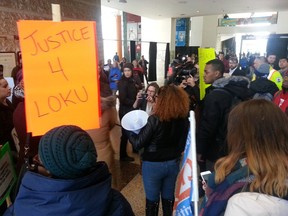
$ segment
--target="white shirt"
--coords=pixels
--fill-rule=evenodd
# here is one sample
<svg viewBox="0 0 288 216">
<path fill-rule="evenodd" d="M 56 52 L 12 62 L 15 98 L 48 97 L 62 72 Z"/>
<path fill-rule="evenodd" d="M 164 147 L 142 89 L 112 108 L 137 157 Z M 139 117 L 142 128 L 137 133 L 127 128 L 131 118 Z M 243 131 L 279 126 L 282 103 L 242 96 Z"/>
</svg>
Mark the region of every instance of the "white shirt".
<svg viewBox="0 0 288 216">
<path fill-rule="evenodd" d="M 232 75 L 237 68 L 236 66 L 234 69 L 229 69 L 229 75 Z"/>
</svg>

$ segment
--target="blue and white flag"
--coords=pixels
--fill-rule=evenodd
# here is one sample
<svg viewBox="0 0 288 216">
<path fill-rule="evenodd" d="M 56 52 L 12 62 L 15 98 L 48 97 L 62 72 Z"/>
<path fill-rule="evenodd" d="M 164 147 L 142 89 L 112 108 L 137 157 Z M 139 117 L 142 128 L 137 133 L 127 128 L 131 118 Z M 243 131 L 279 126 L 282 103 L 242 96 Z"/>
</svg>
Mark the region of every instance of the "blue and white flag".
<svg viewBox="0 0 288 216">
<path fill-rule="evenodd" d="M 185 149 L 183 158 L 182 165 L 179 175 L 178 183 L 177 187 L 175 200 L 173 214 L 175 216 L 194 216 L 192 215 L 198 216 L 198 186 L 197 167 L 196 152 L 195 129 L 195 122 L 194 113 L 192 110 L 190 113 L 190 129 L 187 137 Z M 191 202 L 195 200 L 194 207 L 194 212 L 191 206 Z M 197 176 L 194 179 L 193 176 Z"/>
</svg>

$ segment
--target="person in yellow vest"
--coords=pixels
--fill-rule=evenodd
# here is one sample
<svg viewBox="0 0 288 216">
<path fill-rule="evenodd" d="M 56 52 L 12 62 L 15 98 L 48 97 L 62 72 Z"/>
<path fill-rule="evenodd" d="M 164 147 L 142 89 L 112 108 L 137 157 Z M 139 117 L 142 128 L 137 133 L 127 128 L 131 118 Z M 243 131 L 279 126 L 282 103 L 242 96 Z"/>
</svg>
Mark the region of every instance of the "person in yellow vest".
<svg viewBox="0 0 288 216">
<path fill-rule="evenodd" d="M 266 61 L 265 57 L 257 57 L 254 61 L 254 66 L 255 70 L 254 74 L 257 76 L 263 77 L 263 76 L 269 80 L 270 80 L 276 84 L 279 90 L 283 89 L 282 88 L 283 77 L 282 76 L 280 72 L 272 68 Z M 269 72 L 269 73 L 266 72 L 270 71 Z"/>
</svg>

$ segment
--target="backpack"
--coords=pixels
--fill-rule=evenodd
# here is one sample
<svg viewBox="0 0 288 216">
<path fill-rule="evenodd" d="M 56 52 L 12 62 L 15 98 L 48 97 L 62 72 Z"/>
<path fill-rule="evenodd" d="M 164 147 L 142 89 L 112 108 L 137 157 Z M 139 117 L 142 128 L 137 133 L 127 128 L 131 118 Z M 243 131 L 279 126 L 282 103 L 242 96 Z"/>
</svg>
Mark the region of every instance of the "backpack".
<svg viewBox="0 0 288 216">
<path fill-rule="evenodd" d="M 225 92 L 225 94 L 228 94 L 233 97 L 231 103 L 230 110 L 231 110 L 237 105 L 241 102 L 242 102 L 242 99 L 240 98 L 236 95 L 232 93 L 228 90 L 222 88 L 218 88 L 213 90 L 214 92 L 215 90 L 218 91 Z"/>
<path fill-rule="evenodd" d="M 267 92 L 268 93 L 255 93 L 252 99 L 264 99 L 268 101 L 272 101 L 273 99 L 273 95 L 272 94 Z"/>
</svg>

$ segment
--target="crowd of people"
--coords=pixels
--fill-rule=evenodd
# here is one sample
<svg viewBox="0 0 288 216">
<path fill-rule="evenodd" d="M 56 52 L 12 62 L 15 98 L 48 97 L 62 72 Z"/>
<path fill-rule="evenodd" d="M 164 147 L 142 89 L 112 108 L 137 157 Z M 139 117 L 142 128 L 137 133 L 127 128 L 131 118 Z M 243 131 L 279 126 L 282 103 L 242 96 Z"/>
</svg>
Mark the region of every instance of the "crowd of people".
<svg viewBox="0 0 288 216">
<path fill-rule="evenodd" d="M 195 54 L 188 57 L 184 63 L 174 62 L 173 71 L 164 86 L 159 87 L 157 82 L 148 82 L 147 73 L 147 60 L 142 56 L 140 60 L 128 62 L 124 56 L 119 63 L 118 53 L 113 58 L 113 62 L 109 59 L 105 65 L 98 65 L 102 114 L 99 129 L 87 131 L 73 125 L 64 125 L 52 129 L 41 137 L 34 137 L 26 132 L 24 80 L 21 67 L 14 74 L 15 86 L 12 90 L 3 76 L 0 77 L 0 146 L 8 142 L 15 157 L 17 174 L 20 174 L 25 162 L 33 163 L 34 167 L 24 174 L 12 199 L 13 203 L 6 211 L 4 215 L 49 215 L 135 215 L 129 203 L 121 193 L 111 187 L 111 169 L 114 159 L 110 136 L 111 129 L 130 111 L 140 109 L 148 113 L 147 123 L 137 134 L 122 127 L 119 148 L 119 160 L 125 162 L 133 162 L 134 158 L 127 153 L 128 140 L 132 145 L 134 151 L 140 153 L 142 176 L 146 200 L 146 216 L 154 216 L 158 215 L 160 201 L 164 216 L 172 216 L 177 178 L 189 128 L 188 114 L 191 109 L 196 113 L 196 136 L 197 160 L 201 172 L 209 169 L 212 173 L 207 181 L 199 188 L 202 199 L 200 215 L 285 215 L 288 210 L 288 100 L 288 57 L 279 57 L 278 71 L 273 55 L 246 58 L 244 53 L 239 62 L 236 56 L 225 56 L 221 51 L 217 58 L 206 62 L 203 77 L 205 84 L 211 84 L 205 91 L 205 97 L 200 100 L 198 59 Z M 11 132 L 14 128 L 18 136 L 18 143 L 14 140 Z M 1 207 L 2 214 L 6 208 L 4 203 Z M 12 102 L 7 99 L 13 93 Z M 120 109 L 115 108 L 118 99 Z M 27 153 L 27 139 L 30 144 Z"/>
</svg>

